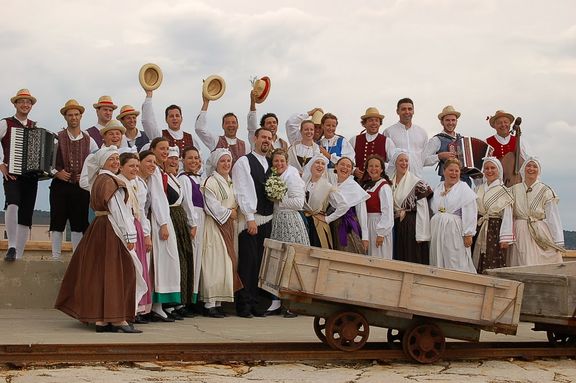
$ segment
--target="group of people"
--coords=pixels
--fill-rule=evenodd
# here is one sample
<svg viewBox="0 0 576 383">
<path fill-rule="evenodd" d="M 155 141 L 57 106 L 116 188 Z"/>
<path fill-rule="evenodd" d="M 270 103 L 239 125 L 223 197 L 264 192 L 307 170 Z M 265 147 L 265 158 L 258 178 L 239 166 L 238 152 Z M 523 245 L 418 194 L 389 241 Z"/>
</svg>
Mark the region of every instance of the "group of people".
<svg viewBox="0 0 576 383">
<path fill-rule="evenodd" d="M 362 132 L 348 140 L 336 133 L 339 118 L 318 108 L 291 116 L 285 123 L 288 142 L 278 137 L 278 116 L 267 112 L 258 120 L 256 106 L 259 101 L 252 90 L 247 121 L 249 143 L 237 137 L 239 122 L 234 112 L 222 116 L 222 136 L 207 128 L 208 98 L 203 93 L 203 103 L 195 123 L 195 133 L 211 153 L 204 160 L 191 133 L 182 129 L 182 108 L 172 104 L 165 109 L 166 128 L 160 128 L 154 113 L 152 91 L 147 91 L 142 108 L 142 131 L 137 129 L 138 110 L 128 104 L 121 107 L 116 119 L 111 118 L 117 107 L 109 96 L 101 96 L 94 105 L 99 123 L 83 132 L 80 126 L 85 108 L 74 100 L 67 101 L 60 111 L 68 126 L 59 132 L 56 164 L 50 187 L 52 254 L 59 259 L 65 225 L 69 221 L 74 252 L 61 286 L 55 307 L 85 323 L 95 323 L 97 332 L 140 333 L 131 323 L 170 322 L 194 315 L 199 301 L 206 316 L 224 318 L 223 302 L 234 302 L 237 316 L 248 318 L 278 314 L 293 317 L 275 296 L 263 311 L 258 279 L 266 238 L 389 259 L 418 263 L 474 273 L 497 267 L 562 262 L 563 233 L 558 211 L 558 198 L 552 189 L 540 181 L 541 163 L 527 153 L 510 129 L 515 117 L 499 110 L 488 121 L 497 133 L 488 139 L 494 154 L 483 159 L 481 179 L 469 180 L 454 148 L 459 112 L 447 105 L 438 116 L 443 131 L 429 139 L 425 130 L 413 123 L 414 103 L 408 97 L 397 101 L 398 122 L 380 132 L 384 116 L 372 106 L 360 117 Z M 0 121 L 0 155 L 6 201 L 7 262 L 20 258 L 30 229 L 38 179 L 33 175 L 15 175 L 7 171 L 12 127 L 35 128 L 28 115 L 37 100 L 24 88 L 11 99 L 17 113 Z M 439 184 L 433 189 L 421 178 L 423 167 L 438 164 Z M 513 154 L 522 164 L 519 174 L 507 174 L 500 161 Z"/>
</svg>

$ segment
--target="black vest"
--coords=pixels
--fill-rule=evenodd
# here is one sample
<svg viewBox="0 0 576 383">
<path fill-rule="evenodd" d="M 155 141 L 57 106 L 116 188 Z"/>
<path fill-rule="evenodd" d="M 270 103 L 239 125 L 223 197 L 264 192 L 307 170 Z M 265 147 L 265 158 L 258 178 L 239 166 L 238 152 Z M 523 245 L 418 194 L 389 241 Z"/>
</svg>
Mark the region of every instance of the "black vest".
<svg viewBox="0 0 576 383">
<path fill-rule="evenodd" d="M 257 198 L 257 209 L 256 213 L 263 216 L 267 216 L 273 214 L 274 203 L 268 199 L 265 189 L 265 184 L 268 177 L 261 164 L 257 158 L 251 153 L 246 155 L 249 163 L 251 176 L 254 184 Z M 267 158 L 269 168 L 271 165 L 271 161 Z"/>
</svg>

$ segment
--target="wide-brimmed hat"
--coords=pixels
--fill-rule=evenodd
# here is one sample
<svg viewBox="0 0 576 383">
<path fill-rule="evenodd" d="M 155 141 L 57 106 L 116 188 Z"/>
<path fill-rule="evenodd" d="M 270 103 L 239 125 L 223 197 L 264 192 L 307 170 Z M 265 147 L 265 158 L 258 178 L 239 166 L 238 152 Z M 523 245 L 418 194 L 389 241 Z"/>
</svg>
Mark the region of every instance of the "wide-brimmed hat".
<svg viewBox="0 0 576 383">
<path fill-rule="evenodd" d="M 253 82 L 253 89 L 256 103 L 261 103 L 265 101 L 269 94 L 271 87 L 271 81 L 269 77 L 265 76 L 263 78 L 257 79 Z"/>
<path fill-rule="evenodd" d="M 120 110 L 120 112 L 118 116 L 116 118 L 117 120 L 121 120 L 124 117 L 128 115 L 133 115 L 137 116 L 141 113 L 139 111 L 135 110 L 135 108 L 133 106 L 129 105 L 123 105 Z"/>
<path fill-rule="evenodd" d="M 223 96 L 227 87 L 223 78 L 217 75 L 212 75 L 205 79 L 203 83 L 202 93 L 204 97 L 211 101 L 216 100 Z"/>
<path fill-rule="evenodd" d="M 139 72 L 139 81 L 144 90 L 148 91 L 152 91 L 157 89 L 161 84 L 163 80 L 163 74 L 159 66 L 155 64 L 151 63 L 147 63 L 142 66 Z"/>
<path fill-rule="evenodd" d="M 69 109 L 75 109 L 79 110 L 82 115 L 86 109 L 78 103 L 75 99 L 70 99 L 65 103 L 64 107 L 60 109 L 60 112 L 64 117 Z"/>
<path fill-rule="evenodd" d="M 441 122 L 443 118 L 448 115 L 452 115 L 456 116 L 457 120 L 461 115 L 461 113 L 455 110 L 453 106 L 452 105 L 448 105 L 443 108 L 442 112 L 438 114 L 438 118 Z"/>
<path fill-rule="evenodd" d="M 101 107 L 109 107 L 113 109 L 113 110 L 117 109 L 117 105 L 114 104 L 111 97 L 104 95 L 106 96 L 102 96 L 97 100 L 99 101 L 92 106 L 96 109 L 97 109 Z"/>
<path fill-rule="evenodd" d="M 105 133 L 111 130 L 117 130 L 121 131 L 122 135 L 126 133 L 126 128 L 117 120 L 112 119 L 104 126 L 106 127 L 101 128 L 100 131 L 101 136 L 104 136 Z"/>
<path fill-rule="evenodd" d="M 15 96 L 10 99 L 10 100 L 14 105 L 18 100 L 23 99 L 27 99 L 31 101 L 32 105 L 36 104 L 37 99 L 31 95 L 29 90 L 27 89 L 20 89 Z"/>
<path fill-rule="evenodd" d="M 321 125 L 321 121 L 324 114 L 324 112 L 320 109 L 319 109 L 315 111 L 311 117 L 311 119 L 315 126 L 316 125 Z"/>
<path fill-rule="evenodd" d="M 375 117 L 382 119 L 386 118 L 385 117 L 384 115 L 380 114 L 379 110 L 375 107 L 369 107 L 368 109 L 367 107 L 365 114 L 361 116 L 361 119 L 362 121 L 368 118 Z"/>
<path fill-rule="evenodd" d="M 489 123 L 491 127 L 494 127 L 495 122 L 498 118 L 502 117 L 506 117 L 510 122 L 511 125 L 514 121 L 514 117 L 513 115 L 502 110 L 497 110 L 495 114 L 489 118 Z"/>
</svg>

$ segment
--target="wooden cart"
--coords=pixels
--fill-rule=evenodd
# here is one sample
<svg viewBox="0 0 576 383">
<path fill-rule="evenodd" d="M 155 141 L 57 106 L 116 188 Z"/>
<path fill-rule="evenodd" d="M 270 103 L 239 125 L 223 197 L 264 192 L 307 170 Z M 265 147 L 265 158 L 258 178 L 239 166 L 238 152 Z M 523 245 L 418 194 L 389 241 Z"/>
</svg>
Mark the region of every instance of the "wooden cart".
<svg viewBox="0 0 576 383">
<path fill-rule="evenodd" d="M 422 363 L 432 363 L 440 358 L 444 350 L 446 337 L 478 342 L 481 330 L 515 335 L 519 319 L 523 288 L 520 282 L 443 269 L 405 262 L 385 260 L 343 252 L 276 241 L 267 239 L 265 243 L 265 252 L 260 272 L 259 287 L 284 299 L 289 309 L 300 314 L 314 316 L 314 330 L 319 339 L 336 349 L 352 351 L 362 348 L 369 337 L 369 325 L 388 328 L 388 342 L 401 341 L 404 352 L 413 359 Z"/>
<path fill-rule="evenodd" d="M 559 344 L 576 344 L 576 262 L 568 262 L 544 265 L 524 266 L 487 270 L 487 274 L 502 278 L 524 282 L 524 291 L 520 317 L 520 321 L 531 322 L 535 324 L 533 331 L 546 331 L 550 343 Z"/>
</svg>

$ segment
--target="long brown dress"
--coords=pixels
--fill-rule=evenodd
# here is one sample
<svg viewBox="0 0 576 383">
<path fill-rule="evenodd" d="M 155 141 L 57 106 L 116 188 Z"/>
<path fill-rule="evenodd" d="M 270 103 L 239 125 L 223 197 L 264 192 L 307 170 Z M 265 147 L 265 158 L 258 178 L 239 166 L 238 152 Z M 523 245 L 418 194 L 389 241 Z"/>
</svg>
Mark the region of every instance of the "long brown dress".
<svg viewBox="0 0 576 383">
<path fill-rule="evenodd" d="M 132 259 L 122 240 L 116 235 L 108 216 L 110 212 L 108 204 L 118 190 L 125 187 L 123 182 L 110 174 L 103 173 L 98 176 L 93 184 L 90 203 L 97 216 L 87 230 L 72 257 L 64 276 L 56 302 L 54 307 L 85 323 L 133 321 L 135 315 L 136 299 L 136 273 Z M 128 193 L 124 192 L 126 202 Z"/>
</svg>

